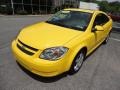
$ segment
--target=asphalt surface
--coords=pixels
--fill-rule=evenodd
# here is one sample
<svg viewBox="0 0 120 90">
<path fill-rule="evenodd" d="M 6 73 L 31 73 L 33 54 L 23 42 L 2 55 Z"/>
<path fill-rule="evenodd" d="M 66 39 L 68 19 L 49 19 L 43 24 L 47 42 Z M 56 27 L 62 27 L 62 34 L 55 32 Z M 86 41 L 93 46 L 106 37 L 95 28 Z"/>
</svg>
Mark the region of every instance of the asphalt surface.
<svg viewBox="0 0 120 90">
<path fill-rule="evenodd" d="M 84 63 L 82 68 L 81 69 L 77 74 L 73 75 L 63 74 L 57 77 L 51 78 L 45 78 L 37 76 L 31 73 L 23 68 L 17 64 L 13 56 L 10 48 L 11 42 L 16 36 L 20 29 L 27 25 L 29 25 L 37 22 L 46 20 L 49 16 L 45 15 L 47 16 L 1 16 L 0 19 L 0 90 L 120 90 L 120 33 L 112 33 L 109 41 L 106 45 L 102 45 L 94 52 L 88 57 Z"/>
</svg>

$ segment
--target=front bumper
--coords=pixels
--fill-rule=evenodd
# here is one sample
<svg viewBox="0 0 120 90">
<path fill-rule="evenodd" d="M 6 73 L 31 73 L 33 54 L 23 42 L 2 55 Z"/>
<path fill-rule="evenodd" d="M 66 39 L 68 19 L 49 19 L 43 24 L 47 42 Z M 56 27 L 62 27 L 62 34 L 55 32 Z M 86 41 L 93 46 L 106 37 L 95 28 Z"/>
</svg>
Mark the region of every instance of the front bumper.
<svg viewBox="0 0 120 90">
<path fill-rule="evenodd" d="M 20 63 L 20 65 L 21 65 L 25 68 L 33 73 L 37 74 L 38 75 L 46 77 L 50 77 L 55 76 L 64 72 L 65 72 L 64 64 L 64 60 L 62 59 L 55 61 L 50 61 L 41 59 L 36 55 L 31 56 L 24 53 L 20 50 L 17 48 L 16 44 L 17 44 L 15 40 L 12 42 L 12 48 L 13 54 L 15 57 L 18 63 Z"/>
</svg>

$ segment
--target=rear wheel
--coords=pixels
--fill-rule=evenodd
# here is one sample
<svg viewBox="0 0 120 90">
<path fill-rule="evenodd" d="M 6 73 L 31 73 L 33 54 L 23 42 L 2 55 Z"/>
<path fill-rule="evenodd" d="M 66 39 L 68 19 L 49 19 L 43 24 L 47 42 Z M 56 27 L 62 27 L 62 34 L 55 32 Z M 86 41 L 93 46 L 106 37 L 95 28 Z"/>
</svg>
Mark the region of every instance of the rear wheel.
<svg viewBox="0 0 120 90">
<path fill-rule="evenodd" d="M 107 44 L 108 40 L 109 42 L 110 34 L 108 34 L 108 35 L 104 41 L 103 44 Z"/>
<path fill-rule="evenodd" d="M 69 75 L 70 73 L 71 75 L 77 73 L 82 66 L 83 63 L 85 58 L 85 52 L 83 50 L 79 52 L 76 56 L 73 62 L 69 71 Z"/>
</svg>

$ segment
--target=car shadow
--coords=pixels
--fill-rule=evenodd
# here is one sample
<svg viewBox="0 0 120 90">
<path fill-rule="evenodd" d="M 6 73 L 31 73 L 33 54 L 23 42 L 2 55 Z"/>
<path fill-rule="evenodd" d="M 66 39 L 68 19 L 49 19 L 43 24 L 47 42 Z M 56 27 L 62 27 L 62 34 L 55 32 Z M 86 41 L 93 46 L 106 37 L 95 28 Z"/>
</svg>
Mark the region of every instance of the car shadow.
<svg viewBox="0 0 120 90">
<path fill-rule="evenodd" d="M 22 66 L 16 61 L 16 62 L 21 69 L 28 75 L 34 79 L 38 81 L 46 83 L 50 83 L 55 82 L 61 79 L 62 79 L 68 75 L 67 72 L 64 73 L 57 76 L 51 77 L 43 77 L 35 74 L 29 71 Z"/>
</svg>

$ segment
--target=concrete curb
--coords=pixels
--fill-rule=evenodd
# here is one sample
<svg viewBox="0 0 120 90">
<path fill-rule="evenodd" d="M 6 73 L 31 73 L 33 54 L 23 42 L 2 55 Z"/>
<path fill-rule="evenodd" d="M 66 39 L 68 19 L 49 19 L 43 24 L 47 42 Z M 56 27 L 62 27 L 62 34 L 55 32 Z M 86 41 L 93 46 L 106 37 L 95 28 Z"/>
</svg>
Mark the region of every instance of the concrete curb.
<svg viewBox="0 0 120 90">
<path fill-rule="evenodd" d="M 0 15 L 1 16 L 6 16 L 4 15 Z"/>
</svg>

